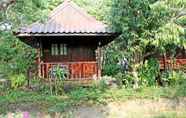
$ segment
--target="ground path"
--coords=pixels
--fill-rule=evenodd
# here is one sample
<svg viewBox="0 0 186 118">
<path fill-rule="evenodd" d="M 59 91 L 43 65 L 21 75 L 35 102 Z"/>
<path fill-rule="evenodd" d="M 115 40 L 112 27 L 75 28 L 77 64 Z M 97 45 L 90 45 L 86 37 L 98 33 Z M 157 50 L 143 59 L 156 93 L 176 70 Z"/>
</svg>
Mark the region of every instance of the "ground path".
<svg viewBox="0 0 186 118">
<path fill-rule="evenodd" d="M 26 106 L 22 105 L 12 106 L 10 107 L 16 107 L 17 111 L 18 112 L 12 113 L 12 112 L 2 115 L 0 115 L 0 118 L 42 118 L 60 118 L 64 116 L 71 118 L 181 118 L 186 118 L 186 98 L 180 98 L 178 99 L 169 99 L 149 100 L 144 99 L 142 100 L 138 100 L 140 99 L 134 100 L 130 100 L 123 102 L 116 102 L 108 103 L 107 105 L 103 105 L 95 106 L 97 105 L 87 106 L 85 105 L 79 106 L 67 111 L 66 113 L 54 113 L 52 114 L 44 113 L 41 111 L 39 111 L 39 107 L 37 106 Z"/>
</svg>

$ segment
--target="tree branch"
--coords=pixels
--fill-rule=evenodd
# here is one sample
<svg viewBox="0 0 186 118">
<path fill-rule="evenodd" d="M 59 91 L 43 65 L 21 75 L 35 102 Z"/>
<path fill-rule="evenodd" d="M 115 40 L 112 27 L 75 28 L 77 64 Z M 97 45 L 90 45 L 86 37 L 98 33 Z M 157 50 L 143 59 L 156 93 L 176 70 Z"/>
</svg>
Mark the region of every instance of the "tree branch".
<svg viewBox="0 0 186 118">
<path fill-rule="evenodd" d="M 1 1 L 0 2 L 0 10 L 4 10 L 10 5 L 16 2 L 16 0 L 3 0 Z"/>
</svg>

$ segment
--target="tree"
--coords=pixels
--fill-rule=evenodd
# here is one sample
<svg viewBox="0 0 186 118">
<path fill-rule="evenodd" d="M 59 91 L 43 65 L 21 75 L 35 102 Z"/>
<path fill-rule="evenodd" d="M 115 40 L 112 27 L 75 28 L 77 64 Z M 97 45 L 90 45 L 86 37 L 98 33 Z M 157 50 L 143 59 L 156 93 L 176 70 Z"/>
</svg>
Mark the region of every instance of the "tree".
<svg viewBox="0 0 186 118">
<path fill-rule="evenodd" d="M 186 7 L 185 1 L 181 0 L 152 0 L 113 0 L 111 12 L 111 16 L 110 21 L 112 25 L 114 30 L 122 33 L 121 37 L 115 42 L 114 47 L 117 47 L 121 51 L 120 55 L 122 54 L 130 59 L 131 64 L 133 69 L 133 73 L 134 77 L 138 80 L 138 76 L 137 71 L 140 65 L 143 65 L 144 60 L 153 55 L 159 53 L 164 54 L 168 51 L 175 51 L 176 47 L 185 48 L 186 41 L 185 38 L 185 34 L 183 26 L 177 24 L 178 16 L 183 15 Z M 182 23 L 185 20 L 181 19 Z"/>
</svg>

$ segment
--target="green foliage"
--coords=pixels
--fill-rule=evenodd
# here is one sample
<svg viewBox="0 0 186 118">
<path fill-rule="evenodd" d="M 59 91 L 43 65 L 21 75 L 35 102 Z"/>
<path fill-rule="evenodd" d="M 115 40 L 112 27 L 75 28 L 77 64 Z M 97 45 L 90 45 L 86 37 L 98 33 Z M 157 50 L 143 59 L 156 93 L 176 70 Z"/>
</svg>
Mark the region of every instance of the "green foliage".
<svg viewBox="0 0 186 118">
<path fill-rule="evenodd" d="M 140 69 L 139 67 L 139 74 L 138 72 L 141 84 L 142 85 L 147 86 L 151 86 L 156 85 L 156 78 L 160 72 L 159 71 L 159 64 L 157 60 L 152 58 L 145 62 L 146 63 L 142 65 Z"/>
<path fill-rule="evenodd" d="M 106 81 L 108 80 L 102 79 L 97 83 L 99 84 L 96 84 L 95 89 L 97 89 L 97 88 L 102 91 L 106 91 L 104 90 L 108 89 L 108 85 Z"/>
<path fill-rule="evenodd" d="M 14 89 L 18 89 L 16 88 L 23 86 L 25 83 L 26 79 L 25 75 L 21 74 L 17 75 L 14 75 L 10 76 L 11 83 L 11 87 Z"/>
<path fill-rule="evenodd" d="M 57 113 L 62 112 L 63 112 L 67 110 L 70 106 L 71 104 L 67 102 L 61 102 L 63 103 L 58 103 L 54 106 L 51 107 L 47 110 L 50 112 L 59 112 Z"/>
<path fill-rule="evenodd" d="M 113 88 L 117 88 L 121 86 L 121 84 L 119 80 L 111 76 L 103 76 L 100 81 L 99 80 L 97 87 L 96 85 L 96 89 L 98 89 L 102 91 L 105 91 L 106 89 Z"/>
<path fill-rule="evenodd" d="M 120 86 L 127 88 L 132 88 L 132 86 L 134 82 L 134 77 L 129 73 L 123 73 L 119 72 L 119 73 L 115 75 L 116 80 L 117 79 L 120 84 Z"/>
<path fill-rule="evenodd" d="M 117 40 L 105 51 L 109 58 L 106 58 L 107 64 L 111 64 L 113 65 L 119 61 L 123 56 L 128 58 L 133 71 L 138 70 L 138 75 L 141 80 L 142 84 L 151 85 L 155 85 L 155 78 L 159 72 L 158 64 L 152 64 L 150 59 L 149 61 L 149 57 L 154 57 L 158 55 L 162 55 L 168 52 L 173 58 L 176 54 L 176 49 L 181 48 L 181 49 L 186 46 L 185 33 L 184 27 L 185 15 L 185 10 L 186 6 L 185 1 L 181 0 L 176 1 L 174 0 L 167 0 L 163 1 L 159 0 L 129 0 L 131 1 L 125 0 L 113 0 L 112 5 L 111 12 L 111 16 L 109 20 L 114 30 L 122 33 L 118 40 Z M 142 64 L 143 60 L 148 58 L 146 63 Z M 119 73 L 121 71 L 113 69 L 115 73 Z M 142 65 L 141 67 L 138 65 Z M 114 58 L 117 57 L 117 59 Z"/>
<path fill-rule="evenodd" d="M 86 98 L 88 92 L 87 89 L 79 88 L 75 90 L 70 92 L 70 95 L 73 99 L 74 100 L 76 101 L 87 100 L 87 96 Z"/>
<path fill-rule="evenodd" d="M 185 118 L 186 113 L 185 112 L 183 113 L 178 113 L 175 111 L 170 111 L 172 112 L 168 111 L 170 112 L 160 113 L 159 114 L 154 116 L 153 118 Z"/>
<path fill-rule="evenodd" d="M 77 103 L 80 104 L 85 102 L 96 103 L 100 104 L 104 104 L 105 102 L 104 96 L 103 95 L 105 91 L 106 93 L 105 89 L 104 91 L 99 88 L 100 87 L 96 88 L 94 87 L 92 88 L 79 88 L 75 89 L 69 93 L 69 95 L 71 99 L 72 100 Z"/>
<path fill-rule="evenodd" d="M 28 68 L 32 65 L 33 65 L 35 56 L 35 50 L 27 46 L 14 37 L 11 33 L 5 32 L 1 32 L 0 35 L 0 64 L 1 62 L 0 68 L 0 72 L 1 72 L 6 75 L 13 74 L 26 73 Z"/>
<path fill-rule="evenodd" d="M 72 107 L 79 105 L 86 104 L 93 104 L 91 105 L 100 104 L 105 104 L 111 101 L 118 101 L 137 99 L 150 99 L 169 98 L 173 98 L 182 97 L 186 95 L 185 92 L 185 83 L 186 81 L 179 82 L 183 84 L 178 85 L 180 86 L 168 87 L 163 87 L 165 88 L 159 87 L 146 87 L 140 88 L 137 90 L 127 88 L 119 89 L 107 89 L 104 91 L 102 91 L 98 89 L 89 87 L 90 88 L 78 88 L 74 89 L 68 93 L 66 93 L 60 96 L 52 96 L 47 94 L 47 95 L 42 92 L 42 93 L 26 91 L 15 90 L 11 90 L 7 92 L 2 96 L 0 96 L 0 106 L 4 106 L 0 108 L 0 113 L 8 111 L 9 104 L 20 104 L 24 103 L 24 105 L 39 105 L 39 107 L 42 111 L 47 112 L 62 112 L 67 110 Z"/>
<path fill-rule="evenodd" d="M 120 67 L 118 65 L 114 64 L 105 64 L 103 68 L 104 71 L 103 72 L 104 76 L 105 75 L 111 76 L 117 74 L 120 69 Z"/>
<path fill-rule="evenodd" d="M 186 74 L 184 72 L 180 71 L 176 72 L 178 71 L 165 71 L 162 75 L 161 79 L 162 79 L 165 85 L 179 85 L 181 80 L 182 83 L 184 81 L 182 80 L 186 80 Z"/>
<path fill-rule="evenodd" d="M 186 26 L 186 16 L 183 16 L 177 19 L 177 23 L 182 26 Z"/>
<path fill-rule="evenodd" d="M 177 81 L 175 87 L 176 85 L 176 91 L 177 91 L 175 95 L 176 96 L 181 96 L 182 97 L 186 95 L 186 77 L 185 79 L 186 76 L 183 77 L 185 78 L 178 80 Z"/>
<path fill-rule="evenodd" d="M 130 1 L 126 0 L 113 0 L 111 15 L 111 22 L 113 26 L 113 29 L 117 30 L 115 31 L 120 31 L 123 33 L 121 39 L 124 44 L 126 40 L 127 42 L 127 44 L 129 44 L 141 35 L 143 32 L 143 30 L 147 28 L 148 24 L 146 24 L 150 21 L 148 21 L 148 17 L 150 17 L 150 10 L 149 1 L 147 0 L 139 0 L 141 1 L 134 0 Z"/>
<path fill-rule="evenodd" d="M 67 77 L 69 73 L 67 69 L 63 68 L 61 68 L 58 66 L 57 65 L 56 72 L 56 78 L 59 79 L 65 80 L 66 79 L 66 75 Z"/>
<path fill-rule="evenodd" d="M 52 89 L 53 87 L 55 90 L 55 94 L 58 95 L 59 93 L 62 94 L 64 93 L 64 81 L 67 77 L 69 73 L 67 69 L 63 68 L 62 68 L 58 65 L 59 66 L 54 66 L 52 69 L 50 74 L 51 74 L 50 80 L 51 79 L 50 81 L 52 81 L 52 83 L 50 83 L 51 95 L 52 93 L 53 90 Z"/>
</svg>

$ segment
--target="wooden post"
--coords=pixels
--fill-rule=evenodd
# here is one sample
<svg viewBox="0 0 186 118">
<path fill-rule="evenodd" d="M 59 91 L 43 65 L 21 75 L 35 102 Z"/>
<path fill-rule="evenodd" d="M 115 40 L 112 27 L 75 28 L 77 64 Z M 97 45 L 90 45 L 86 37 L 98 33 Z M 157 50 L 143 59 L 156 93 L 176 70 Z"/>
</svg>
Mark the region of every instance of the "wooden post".
<svg viewBox="0 0 186 118">
<path fill-rule="evenodd" d="M 46 67 L 46 78 L 49 78 L 49 74 L 48 76 L 49 72 L 49 64 L 47 62 Z"/>
<path fill-rule="evenodd" d="M 166 54 L 164 52 L 163 56 L 164 68 L 165 71 L 167 67 L 166 66 L 166 62 L 167 58 L 166 60 Z"/>
<path fill-rule="evenodd" d="M 38 67 L 38 77 L 42 78 L 41 77 L 41 59 L 40 55 L 41 57 L 40 50 L 40 46 L 37 50 L 37 61 L 38 65 L 37 63 Z"/>
<path fill-rule="evenodd" d="M 98 79 L 101 79 L 101 72 L 102 68 L 101 63 L 101 43 L 100 41 L 98 47 L 97 52 L 97 56 L 98 70 L 98 76 L 97 74 Z"/>
</svg>

